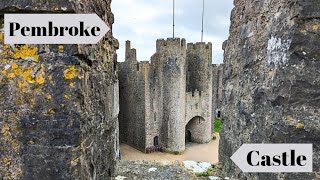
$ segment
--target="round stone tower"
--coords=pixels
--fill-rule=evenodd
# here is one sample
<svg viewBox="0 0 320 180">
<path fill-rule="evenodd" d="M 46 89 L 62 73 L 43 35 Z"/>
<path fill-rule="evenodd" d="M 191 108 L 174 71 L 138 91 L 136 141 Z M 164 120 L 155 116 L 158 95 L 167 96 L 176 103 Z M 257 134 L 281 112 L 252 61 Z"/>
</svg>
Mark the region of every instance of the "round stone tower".
<svg viewBox="0 0 320 180">
<path fill-rule="evenodd" d="M 164 40 L 162 39 L 158 40 L 156 45 L 158 57 L 159 66 L 157 67 L 159 74 L 159 83 L 161 91 L 160 100 L 161 105 L 162 103 L 162 121 L 161 134 L 163 142 L 162 143 L 167 149 L 168 151 L 175 152 L 179 152 L 184 151 L 185 147 L 185 111 L 186 89 L 186 70 L 187 66 L 186 61 L 186 43 L 185 39 L 175 38 L 174 39 L 170 38 L 171 39 Z"/>
</svg>

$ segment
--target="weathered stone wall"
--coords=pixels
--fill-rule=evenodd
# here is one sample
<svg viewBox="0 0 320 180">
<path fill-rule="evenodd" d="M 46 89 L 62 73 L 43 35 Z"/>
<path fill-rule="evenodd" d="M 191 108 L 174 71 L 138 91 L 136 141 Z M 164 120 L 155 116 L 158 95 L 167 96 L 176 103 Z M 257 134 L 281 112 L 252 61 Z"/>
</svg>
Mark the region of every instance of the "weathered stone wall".
<svg viewBox="0 0 320 180">
<path fill-rule="evenodd" d="M 220 110 L 222 102 L 223 94 L 223 73 L 224 65 L 222 64 L 213 64 L 212 67 L 212 92 L 213 96 L 212 101 L 212 110 L 214 114 L 215 112 L 215 117 L 213 117 L 214 119 L 217 115 L 217 111 Z"/>
<path fill-rule="evenodd" d="M 119 158 L 118 129 L 118 89 L 115 51 L 118 46 L 117 40 L 112 37 L 112 31 L 110 31 L 101 42 L 95 45 L 3 45 L 3 33 L 0 34 L 0 129 L 0 179 L 108 179 L 114 170 L 115 162 Z M 28 12 L 40 13 L 45 12 L 54 12 L 97 13 L 112 28 L 113 18 L 110 7 L 111 0 L 104 1 L 96 0 L 88 2 L 83 0 L 77 1 L 62 0 L 58 1 L 49 0 L 43 1 L 38 0 L 28 1 L 6 0 L 8 1 L 0 1 L 0 14 L 7 12 L 23 13 Z"/>
<path fill-rule="evenodd" d="M 148 83 L 148 77 L 147 73 L 141 66 L 136 59 L 136 49 L 131 49 L 129 40 L 126 43 L 126 58 L 125 62 L 119 63 L 119 72 L 120 94 L 120 104 L 119 123 L 121 131 L 120 132 L 120 141 L 132 146 L 142 151 L 146 150 L 145 149 L 145 131 L 146 121 L 145 117 L 147 112 L 145 111 L 146 103 L 145 87 Z"/>
<path fill-rule="evenodd" d="M 294 1 L 288 0 L 271 1 L 271 0 L 256 1 L 234 0 L 235 7 L 232 12 L 230 34 L 229 38 L 225 45 L 225 65 L 224 82 L 225 94 L 222 113 L 224 122 L 220 142 L 220 160 L 229 175 L 239 179 L 286 179 L 319 179 L 320 165 L 320 115 L 319 111 L 320 105 L 319 101 L 320 89 L 320 54 L 319 50 L 320 44 L 320 0 L 298 0 Z M 313 149 L 314 173 L 290 173 L 286 174 L 268 173 L 255 174 L 243 173 L 231 162 L 230 157 L 244 143 L 313 143 Z"/>
<path fill-rule="evenodd" d="M 203 42 L 204 43 L 198 43 L 194 44 L 192 43 L 188 43 L 187 48 L 187 64 L 188 62 L 187 75 L 188 80 L 187 83 L 187 91 L 190 92 L 197 91 L 195 90 L 211 93 L 212 85 L 212 66 L 212 43 L 207 44 Z"/>
</svg>

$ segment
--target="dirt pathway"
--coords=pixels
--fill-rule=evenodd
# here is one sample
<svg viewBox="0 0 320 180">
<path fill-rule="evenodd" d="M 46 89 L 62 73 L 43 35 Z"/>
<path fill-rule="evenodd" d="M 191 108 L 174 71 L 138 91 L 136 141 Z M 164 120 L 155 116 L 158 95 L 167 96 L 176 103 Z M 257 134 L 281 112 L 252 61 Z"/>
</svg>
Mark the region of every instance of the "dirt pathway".
<svg viewBox="0 0 320 180">
<path fill-rule="evenodd" d="M 208 162 L 213 164 L 217 164 L 218 162 L 218 153 L 219 141 L 219 137 L 217 134 L 217 139 L 210 142 L 211 143 L 205 144 L 188 144 L 187 147 L 186 151 L 181 155 L 175 155 L 164 153 L 159 152 L 150 154 L 146 154 L 139 151 L 125 144 L 121 144 L 120 146 L 122 158 L 122 160 L 139 160 L 154 161 L 161 162 L 170 161 L 170 162 L 178 160 L 178 161 L 191 160 L 195 161 Z"/>
</svg>

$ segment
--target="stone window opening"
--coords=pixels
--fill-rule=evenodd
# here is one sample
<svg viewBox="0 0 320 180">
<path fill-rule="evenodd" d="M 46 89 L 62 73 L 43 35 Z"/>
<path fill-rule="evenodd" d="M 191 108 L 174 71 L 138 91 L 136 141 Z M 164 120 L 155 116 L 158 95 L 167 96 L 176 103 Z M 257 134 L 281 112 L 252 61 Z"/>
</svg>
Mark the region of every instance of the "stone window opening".
<svg viewBox="0 0 320 180">
<path fill-rule="evenodd" d="M 221 118 L 221 111 L 218 111 L 217 114 L 217 118 Z"/>
<path fill-rule="evenodd" d="M 139 71 L 139 64 L 137 64 L 137 71 Z"/>
<path fill-rule="evenodd" d="M 154 121 L 156 121 L 156 111 L 154 114 Z"/>
</svg>

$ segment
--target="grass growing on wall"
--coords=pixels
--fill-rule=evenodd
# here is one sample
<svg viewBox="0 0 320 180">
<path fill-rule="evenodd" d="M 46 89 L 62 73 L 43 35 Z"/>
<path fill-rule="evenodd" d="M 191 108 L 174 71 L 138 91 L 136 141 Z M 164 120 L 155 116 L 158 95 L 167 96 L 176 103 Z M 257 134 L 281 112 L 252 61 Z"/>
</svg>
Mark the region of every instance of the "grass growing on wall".
<svg viewBox="0 0 320 180">
<path fill-rule="evenodd" d="M 214 130 L 216 133 L 220 133 L 221 131 L 222 122 L 220 118 L 216 118 L 214 122 Z"/>
</svg>

